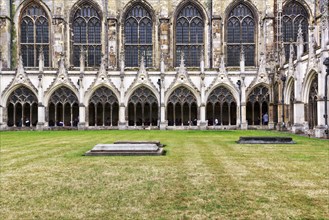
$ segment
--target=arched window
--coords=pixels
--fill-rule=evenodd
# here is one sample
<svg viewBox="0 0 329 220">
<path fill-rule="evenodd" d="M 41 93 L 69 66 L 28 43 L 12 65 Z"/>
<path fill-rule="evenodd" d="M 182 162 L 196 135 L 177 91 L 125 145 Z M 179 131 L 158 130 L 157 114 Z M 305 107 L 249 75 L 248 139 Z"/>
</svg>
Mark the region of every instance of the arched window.
<svg viewBox="0 0 329 220">
<path fill-rule="evenodd" d="M 176 21 L 176 66 L 179 66 L 182 52 L 184 53 L 185 63 L 186 66 L 200 66 L 200 55 L 203 50 L 204 46 L 204 22 L 200 12 L 195 6 L 190 4 L 181 9 L 181 10 L 178 14 Z"/>
<path fill-rule="evenodd" d="M 7 104 L 7 108 L 8 120 L 7 122 L 8 126 L 16 126 L 20 127 L 25 126 L 35 126 L 37 122 L 38 108 L 37 109 L 38 104 L 38 100 L 34 93 L 29 89 L 23 86 L 21 86 L 11 93 L 11 94 L 8 99 Z"/>
<path fill-rule="evenodd" d="M 236 101 L 232 93 L 226 88 L 222 86 L 219 87 L 212 91 L 208 98 L 206 111 L 207 115 L 208 124 L 211 125 L 235 125 L 236 123 Z"/>
<path fill-rule="evenodd" d="M 306 10 L 301 4 L 296 1 L 292 0 L 294 1 L 291 1 L 283 7 L 282 24 L 282 33 L 285 52 L 286 58 L 289 58 L 289 46 L 291 41 L 295 44 L 297 40 L 297 36 L 299 27 L 301 24 L 301 28 L 303 33 L 304 44 L 305 44 L 304 48 L 305 52 L 307 50 L 308 34 L 308 14 Z M 296 53 L 296 45 L 295 47 L 295 55 Z"/>
<path fill-rule="evenodd" d="M 73 20 L 73 62 L 74 66 L 80 66 L 80 56 L 81 52 L 85 53 L 86 67 L 95 67 L 100 65 L 101 59 L 101 30 L 102 32 L 101 23 L 101 18 L 99 14 L 94 7 L 86 3 L 78 8 L 74 15 Z"/>
<path fill-rule="evenodd" d="M 156 97 L 153 92 L 149 89 L 145 87 L 141 87 L 137 89 L 136 89 L 129 99 L 128 108 L 128 122 L 129 126 L 150 126 L 155 125 L 157 124 L 158 116 L 158 102 Z"/>
<path fill-rule="evenodd" d="M 269 99 L 269 89 L 263 85 L 260 85 L 253 89 L 251 93 L 249 95 L 247 101 L 246 117 L 249 125 L 261 125 L 262 123 L 262 118 L 263 114 L 268 113 Z"/>
<path fill-rule="evenodd" d="M 118 122 L 119 110 L 119 103 L 117 98 L 115 95 L 109 88 L 102 86 L 95 91 L 91 97 L 89 103 L 89 126 L 93 126 L 91 125 L 98 126 L 117 126 Z"/>
<path fill-rule="evenodd" d="M 79 115 L 79 106 L 78 104 L 79 102 L 77 97 L 69 88 L 65 87 L 60 87 L 52 94 L 49 100 L 48 107 L 48 120 L 49 126 L 77 126 L 77 123 L 73 123 L 78 121 Z"/>
<path fill-rule="evenodd" d="M 245 5 L 241 3 L 234 7 L 229 14 L 227 22 L 227 60 L 228 66 L 239 66 L 240 61 L 239 57 L 242 50 L 244 50 L 245 56 L 245 66 L 255 66 L 255 19 L 253 14 L 251 10 Z"/>
<path fill-rule="evenodd" d="M 168 99 L 167 108 L 167 115 L 168 125 L 171 126 L 176 126 L 187 125 L 191 126 L 193 125 L 197 125 L 197 102 L 196 98 L 192 92 L 188 89 L 182 86 L 174 90 Z"/>
<path fill-rule="evenodd" d="M 131 67 L 135 67 L 139 66 L 139 62 L 142 56 L 144 57 L 145 61 L 145 65 L 148 67 L 152 66 L 152 55 L 153 51 L 152 46 L 152 19 L 150 14 L 143 6 L 139 5 L 135 5 L 127 14 L 125 20 L 125 28 L 124 26 L 125 34 L 125 38 L 124 42 L 125 48 L 125 62 L 126 66 Z"/>
<path fill-rule="evenodd" d="M 49 23 L 48 18 L 45 11 L 39 5 L 32 3 L 23 11 L 20 25 L 21 29 L 21 38 L 20 45 L 24 66 L 29 67 L 34 67 L 38 66 L 39 53 L 42 49 L 44 56 L 45 66 L 49 66 Z"/>
</svg>

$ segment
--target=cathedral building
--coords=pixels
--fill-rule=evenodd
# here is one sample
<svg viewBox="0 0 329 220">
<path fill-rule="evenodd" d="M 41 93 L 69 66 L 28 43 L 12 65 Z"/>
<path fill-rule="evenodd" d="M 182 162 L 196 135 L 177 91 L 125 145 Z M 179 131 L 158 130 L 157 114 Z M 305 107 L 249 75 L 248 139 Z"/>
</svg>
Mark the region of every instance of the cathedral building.
<svg viewBox="0 0 329 220">
<path fill-rule="evenodd" d="M 328 95 L 325 59 L 329 57 L 328 0 L 141 0 L 0 0 L 0 130 L 8 130 L 22 128 L 43 130 L 64 127 L 69 129 L 286 129 L 296 133 L 311 133 L 318 137 L 326 137 Z"/>
</svg>

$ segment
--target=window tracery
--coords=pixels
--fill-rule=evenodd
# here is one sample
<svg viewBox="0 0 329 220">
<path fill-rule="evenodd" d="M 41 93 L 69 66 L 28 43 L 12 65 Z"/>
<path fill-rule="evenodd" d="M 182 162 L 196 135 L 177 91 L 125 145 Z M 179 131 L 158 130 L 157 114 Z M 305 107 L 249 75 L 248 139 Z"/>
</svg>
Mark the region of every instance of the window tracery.
<svg viewBox="0 0 329 220">
<path fill-rule="evenodd" d="M 24 66 L 29 67 L 34 67 L 38 66 L 38 62 L 39 54 L 41 50 L 43 51 L 45 60 L 44 61 L 44 66 L 49 66 L 49 23 L 48 18 L 45 11 L 39 5 L 32 3 L 23 11 L 20 26 L 21 36 L 20 47 L 22 55 Z"/>
<path fill-rule="evenodd" d="M 294 45 L 295 45 L 297 41 L 297 36 L 300 23 L 301 25 L 302 30 L 303 34 L 303 37 L 305 46 L 304 49 L 307 50 L 308 34 L 308 14 L 306 10 L 301 4 L 294 0 L 287 4 L 283 7 L 282 22 L 282 33 L 283 39 L 282 39 L 284 46 L 285 54 L 286 58 L 289 58 L 289 46 L 291 41 Z M 295 54 L 297 54 L 296 51 L 296 46 L 294 46 L 295 50 Z"/>
<path fill-rule="evenodd" d="M 227 23 L 227 59 L 228 66 L 239 66 L 240 60 L 238 59 L 242 50 L 244 50 L 245 56 L 245 66 L 254 66 L 255 64 L 255 19 L 253 14 L 251 10 L 244 4 L 240 3 L 235 7 L 232 10 L 229 15 Z"/>
<path fill-rule="evenodd" d="M 74 15 L 73 22 L 73 62 L 74 66 L 80 66 L 80 53 L 85 53 L 86 60 L 86 67 L 95 67 L 100 65 L 101 61 L 101 34 L 102 30 L 101 25 L 101 18 L 99 14 L 95 8 L 89 4 L 85 4 L 78 8 Z"/>
<path fill-rule="evenodd" d="M 204 46 L 204 24 L 202 16 L 199 10 L 194 6 L 190 4 L 184 7 L 179 13 L 177 17 L 176 24 L 176 66 L 179 66 L 182 52 L 184 53 L 185 63 L 186 66 L 199 66 L 200 62 L 200 55 L 203 50 Z"/>
<path fill-rule="evenodd" d="M 148 67 L 152 66 L 152 61 L 153 52 L 152 45 L 152 31 L 153 25 L 152 18 L 149 12 L 141 5 L 135 5 L 128 13 L 125 20 L 125 43 L 124 41 L 125 47 L 125 62 L 128 67 L 135 67 L 139 66 L 139 62 L 142 56 L 144 57 L 145 61 L 145 66 Z"/>
</svg>

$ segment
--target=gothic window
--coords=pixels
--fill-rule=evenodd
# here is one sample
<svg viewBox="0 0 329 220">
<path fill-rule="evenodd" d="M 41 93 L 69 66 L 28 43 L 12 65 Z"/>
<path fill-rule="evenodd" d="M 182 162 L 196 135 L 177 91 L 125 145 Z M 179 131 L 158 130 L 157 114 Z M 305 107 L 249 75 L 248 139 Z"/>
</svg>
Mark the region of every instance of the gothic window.
<svg viewBox="0 0 329 220">
<path fill-rule="evenodd" d="M 193 125 L 197 125 L 197 102 L 196 98 L 192 92 L 188 89 L 184 87 L 179 87 L 171 94 L 168 100 L 167 109 L 167 114 L 168 124 L 169 126 L 176 125 L 187 125 L 191 126 Z"/>
<path fill-rule="evenodd" d="M 269 92 L 268 88 L 262 85 L 260 85 L 252 90 L 248 97 L 247 104 L 247 120 L 249 125 L 261 125 L 262 123 L 262 118 L 263 114 L 268 113 L 269 97 Z"/>
<path fill-rule="evenodd" d="M 307 50 L 308 34 L 308 14 L 306 10 L 301 4 L 294 0 L 292 1 L 291 1 L 283 7 L 282 22 L 282 33 L 283 39 L 282 39 L 284 46 L 285 51 L 285 55 L 288 60 L 289 56 L 289 46 L 291 41 L 295 44 L 296 44 L 299 27 L 300 25 L 303 35 L 304 45 L 305 43 L 304 49 Z M 295 47 L 295 55 L 296 53 L 296 45 Z"/>
<path fill-rule="evenodd" d="M 39 54 L 41 50 L 43 51 L 45 60 L 44 61 L 45 66 L 49 66 L 49 21 L 45 11 L 38 5 L 33 3 L 31 4 L 23 11 L 20 26 L 21 35 L 20 48 L 22 55 L 24 66 L 29 67 L 34 67 L 38 66 Z"/>
<path fill-rule="evenodd" d="M 143 6 L 139 5 L 135 5 L 128 13 L 125 19 L 125 28 L 124 26 L 125 34 L 125 38 L 124 42 L 125 48 L 125 60 L 126 66 L 131 67 L 135 67 L 139 66 L 139 62 L 142 56 L 144 57 L 146 67 L 152 66 L 153 45 L 152 44 L 152 25 L 153 27 L 152 19 L 150 14 Z"/>
<path fill-rule="evenodd" d="M 145 87 L 141 87 L 134 91 L 129 100 L 128 107 L 128 124 L 131 126 L 142 126 L 146 125 L 148 126 L 155 125 L 157 124 L 158 116 L 158 102 L 156 97 L 151 90 Z"/>
<path fill-rule="evenodd" d="M 204 46 L 204 22 L 201 14 L 199 10 L 194 6 L 190 4 L 184 7 L 179 13 L 176 20 L 176 66 L 180 66 L 181 53 L 184 53 L 185 63 L 186 66 L 200 66 L 200 55 L 203 50 Z"/>
<path fill-rule="evenodd" d="M 48 112 L 49 126 L 77 126 L 78 119 L 79 115 L 79 107 L 78 103 L 79 103 L 77 96 L 69 89 L 65 87 L 60 87 L 52 94 L 49 100 L 48 107 Z"/>
<path fill-rule="evenodd" d="M 211 125 L 231 125 L 236 124 L 236 102 L 232 93 L 226 88 L 221 86 L 221 87 L 216 88 L 214 91 L 213 90 L 209 96 L 207 104 L 207 116 L 208 124 Z"/>
<path fill-rule="evenodd" d="M 8 126 L 16 126 L 20 127 L 25 126 L 31 126 L 31 125 L 35 126 L 37 122 L 37 116 L 38 110 L 37 108 L 38 104 L 38 100 L 37 98 L 31 90 L 27 88 L 22 86 L 15 90 L 9 97 L 7 102 L 8 120 L 7 122 Z"/>
<path fill-rule="evenodd" d="M 243 49 L 245 56 L 245 66 L 255 66 L 255 19 L 253 14 L 251 10 L 244 4 L 240 3 L 235 7 L 233 9 L 230 13 L 227 22 L 227 60 L 228 66 L 239 66 L 240 60 L 240 54 Z"/>
<path fill-rule="evenodd" d="M 85 52 L 85 58 L 86 64 L 85 62 L 86 67 L 96 67 L 100 65 L 101 59 L 101 33 L 102 29 L 101 24 L 101 18 L 99 14 L 94 7 L 89 4 L 84 4 L 78 8 L 74 15 L 73 20 L 73 62 L 74 66 L 80 66 L 80 54 Z"/>
<path fill-rule="evenodd" d="M 90 99 L 89 104 L 89 126 L 97 125 L 100 126 L 118 126 L 119 104 L 117 97 L 109 88 L 103 86 L 95 91 Z"/>
</svg>

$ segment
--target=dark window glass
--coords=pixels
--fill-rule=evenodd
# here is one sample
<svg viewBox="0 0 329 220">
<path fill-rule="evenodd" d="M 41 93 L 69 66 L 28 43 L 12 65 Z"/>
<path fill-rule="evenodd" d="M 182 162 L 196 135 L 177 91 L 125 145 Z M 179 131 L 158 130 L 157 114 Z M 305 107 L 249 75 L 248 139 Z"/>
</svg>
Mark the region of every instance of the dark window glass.
<svg viewBox="0 0 329 220">
<path fill-rule="evenodd" d="M 20 47 L 22 55 L 23 61 L 24 66 L 29 67 L 34 67 L 38 66 L 39 54 L 41 47 L 44 53 L 45 62 L 45 66 L 49 66 L 49 22 L 46 14 L 44 10 L 38 5 L 34 4 L 30 4 L 23 12 L 20 26 L 21 34 L 21 38 Z"/>
<path fill-rule="evenodd" d="M 285 51 L 285 55 L 288 60 L 290 52 L 290 48 L 289 46 L 290 42 L 296 44 L 299 27 L 300 24 L 303 33 L 304 45 L 304 52 L 306 52 L 308 48 L 308 14 L 306 10 L 301 4 L 296 1 L 292 0 L 294 1 L 291 1 L 283 7 L 282 24 L 282 38 L 284 46 Z M 295 55 L 296 53 L 296 46 L 294 46 L 295 50 Z"/>
<path fill-rule="evenodd" d="M 227 62 L 228 66 L 239 66 L 240 60 L 240 55 L 242 48 L 245 53 L 245 66 L 254 66 L 255 64 L 254 59 L 255 61 L 255 19 L 251 11 L 247 6 L 243 4 L 239 4 L 230 12 L 229 17 L 227 23 Z"/>
<path fill-rule="evenodd" d="M 94 7 L 88 4 L 84 4 L 75 12 L 73 20 L 73 62 L 74 66 L 80 66 L 80 54 L 85 52 L 86 67 L 96 67 L 100 65 L 101 59 L 101 20 L 100 16 Z"/>
<path fill-rule="evenodd" d="M 200 66 L 200 56 L 204 46 L 204 24 L 203 19 L 199 10 L 195 6 L 191 5 L 187 5 L 180 11 L 177 17 L 176 24 L 176 66 L 180 66 L 181 56 L 181 52 L 184 51 L 185 66 Z"/>
<path fill-rule="evenodd" d="M 151 15 L 144 7 L 140 5 L 136 5 L 129 11 L 126 17 L 125 22 L 125 42 L 124 40 L 125 48 L 125 60 L 126 66 L 131 67 L 135 67 L 139 66 L 139 62 L 142 56 L 145 58 L 145 66 L 149 67 L 152 66 L 152 58 L 153 54 L 152 47 L 152 29 L 153 25 Z"/>
</svg>

